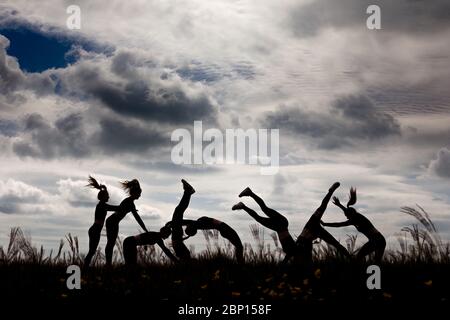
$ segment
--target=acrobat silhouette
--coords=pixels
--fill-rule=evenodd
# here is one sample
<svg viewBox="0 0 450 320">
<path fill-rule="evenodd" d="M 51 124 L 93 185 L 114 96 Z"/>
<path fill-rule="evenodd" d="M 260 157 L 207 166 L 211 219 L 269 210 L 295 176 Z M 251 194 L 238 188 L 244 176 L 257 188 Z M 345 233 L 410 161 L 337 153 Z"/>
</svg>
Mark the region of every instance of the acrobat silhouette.
<svg viewBox="0 0 450 320">
<path fill-rule="evenodd" d="M 130 266 L 136 265 L 137 261 L 137 246 L 148 245 L 153 245 L 158 244 L 164 253 L 173 261 L 179 261 L 165 245 L 163 240 L 168 238 L 171 233 L 171 229 L 168 227 L 162 227 L 159 232 L 155 232 L 151 231 L 134 236 L 127 237 L 123 243 L 124 255 L 125 263 Z"/>
<path fill-rule="evenodd" d="M 240 237 L 234 229 L 224 222 L 210 217 L 203 216 L 195 220 L 183 220 L 183 224 L 186 224 L 185 232 L 187 236 L 184 240 L 195 235 L 197 232 L 197 230 L 218 230 L 221 236 L 229 241 L 235 248 L 235 256 L 236 260 L 240 263 L 244 262 L 243 253 L 243 246 Z"/>
<path fill-rule="evenodd" d="M 356 203 L 357 199 L 356 189 L 352 187 L 350 190 L 349 200 L 346 207 L 342 205 L 337 197 L 333 197 L 333 201 L 335 205 L 342 209 L 348 220 L 343 222 L 329 223 L 322 222 L 322 226 L 335 227 L 341 227 L 353 225 L 360 232 L 368 238 L 368 242 L 363 245 L 359 250 L 357 254 L 357 260 L 363 260 L 368 255 L 374 252 L 375 254 L 375 260 L 377 263 L 381 262 L 386 246 L 386 241 L 384 237 L 367 218 L 355 210 L 352 206 Z"/>
<path fill-rule="evenodd" d="M 175 209 L 173 214 L 172 219 L 166 226 L 170 225 L 170 227 L 172 230 L 172 246 L 176 256 L 181 260 L 189 260 L 191 256 L 190 255 L 190 251 L 184 243 L 183 234 L 183 216 L 185 211 L 189 205 L 190 199 L 195 190 L 189 183 L 182 179 L 181 181 L 183 185 L 184 192 L 182 197 L 179 203 Z"/>
<path fill-rule="evenodd" d="M 340 186 L 340 182 L 335 182 L 330 188 L 327 194 L 323 199 L 321 204 L 307 222 L 304 227 L 296 242 L 301 258 L 308 263 L 312 261 L 313 241 L 319 238 L 337 249 L 339 253 L 346 257 L 350 256 L 347 250 L 327 231 L 321 226 L 321 219 L 326 210 L 328 204 L 334 191 Z"/>
<path fill-rule="evenodd" d="M 143 230 L 148 231 L 137 211 L 135 206 L 134 201 L 140 198 L 142 191 L 138 179 L 134 179 L 130 181 L 126 180 L 121 182 L 122 188 L 130 195 L 120 203 L 119 210 L 106 219 L 107 243 L 105 249 L 106 264 L 109 266 L 112 264 L 112 259 L 114 246 L 118 235 L 119 229 L 119 224 L 122 219 L 130 212 L 131 212 L 138 223 Z"/>
<path fill-rule="evenodd" d="M 93 224 L 89 229 L 88 233 L 89 237 L 89 251 L 85 258 L 84 263 L 84 267 L 89 267 L 92 259 L 97 249 L 100 239 L 101 235 L 101 231 L 103 227 L 106 216 L 108 211 L 117 211 L 121 207 L 108 204 L 109 198 L 109 194 L 106 186 L 102 184 L 99 184 L 95 178 L 89 175 L 88 182 L 88 187 L 94 188 L 99 190 L 97 197 L 99 201 L 96 207 L 95 212 L 95 220 Z"/>
<path fill-rule="evenodd" d="M 284 260 L 287 261 L 291 257 L 297 255 L 297 247 L 295 242 L 288 229 L 289 222 L 285 217 L 275 210 L 268 207 L 262 199 L 258 196 L 248 187 L 240 193 L 238 197 L 251 197 L 260 207 L 263 212 L 267 217 L 260 216 L 255 211 L 248 207 L 242 202 L 235 204 L 232 208 L 232 210 L 244 210 L 259 223 L 277 233 L 281 246 L 286 255 Z"/>
</svg>

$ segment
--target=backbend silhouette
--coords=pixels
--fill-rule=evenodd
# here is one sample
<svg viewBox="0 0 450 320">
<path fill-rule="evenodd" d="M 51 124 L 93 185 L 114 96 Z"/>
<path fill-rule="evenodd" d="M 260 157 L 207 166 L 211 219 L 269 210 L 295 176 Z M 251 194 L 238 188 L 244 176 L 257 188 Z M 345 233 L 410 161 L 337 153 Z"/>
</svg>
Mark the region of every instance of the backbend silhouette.
<svg viewBox="0 0 450 320">
<path fill-rule="evenodd" d="M 89 175 L 87 188 L 88 187 L 94 188 L 99 190 L 97 197 L 99 201 L 96 207 L 95 212 L 95 219 L 94 224 L 90 227 L 88 232 L 89 238 L 89 251 L 84 261 L 84 266 L 89 267 L 92 259 L 96 252 L 100 239 L 101 235 L 101 231 L 103 227 L 106 216 L 108 211 L 115 211 L 119 210 L 119 206 L 110 205 L 107 203 L 109 199 L 109 194 L 105 185 L 99 184 L 95 178 Z"/>
<path fill-rule="evenodd" d="M 349 200 L 346 208 L 342 205 L 337 197 L 333 197 L 333 201 L 335 205 L 342 209 L 348 220 L 343 222 L 329 223 L 321 222 L 323 226 L 334 227 L 340 227 L 353 225 L 360 232 L 368 238 L 368 242 L 361 247 L 357 254 L 357 260 L 363 260 L 368 255 L 374 252 L 375 254 L 375 261 L 379 263 L 382 259 L 386 245 L 386 241 L 384 237 L 365 216 L 364 216 L 351 207 L 356 203 L 357 199 L 356 189 L 352 187 L 350 190 Z"/>
<path fill-rule="evenodd" d="M 171 233 L 171 229 L 167 227 L 162 227 L 159 232 L 155 232 L 151 231 L 134 236 L 127 237 L 124 241 L 123 244 L 125 263 L 130 266 L 133 266 L 137 264 L 137 246 L 148 245 L 153 245 L 158 244 L 164 253 L 173 261 L 179 261 L 165 245 L 163 240 L 168 238 Z"/>
<path fill-rule="evenodd" d="M 340 182 L 335 182 L 330 188 L 327 194 L 322 201 L 321 205 L 319 206 L 307 222 L 304 227 L 296 242 L 298 246 L 300 256 L 304 261 L 308 263 L 312 261 L 312 257 L 313 241 L 319 238 L 329 244 L 333 246 L 337 249 L 339 253 L 347 257 L 350 256 L 347 250 L 327 231 L 321 226 L 321 219 L 326 210 L 328 204 L 334 191 L 340 186 Z"/>
<path fill-rule="evenodd" d="M 288 230 L 288 220 L 282 215 L 278 212 L 273 209 L 268 207 L 262 199 L 258 196 L 248 187 L 240 193 L 239 197 L 247 196 L 253 198 L 260 207 L 267 217 L 260 216 L 253 210 L 245 205 L 244 203 L 240 202 L 236 204 L 232 207 L 232 210 L 244 210 L 252 217 L 258 222 L 264 226 L 276 232 L 278 236 L 281 246 L 286 255 L 284 261 L 286 261 L 292 256 L 296 255 L 297 251 L 297 247 L 294 240 Z"/>
<path fill-rule="evenodd" d="M 194 220 L 183 220 L 183 224 L 186 224 L 185 232 L 187 236 L 184 240 L 195 235 L 197 232 L 197 230 L 218 230 L 221 236 L 229 241 L 235 248 L 235 257 L 237 261 L 241 263 L 244 262 L 243 253 L 243 246 L 240 238 L 236 231 L 226 223 L 216 219 L 204 216 Z"/>
<path fill-rule="evenodd" d="M 186 246 L 183 241 L 183 217 L 184 213 L 188 206 L 190 201 L 191 195 L 195 193 L 195 189 L 187 182 L 183 178 L 181 181 L 183 185 L 184 192 L 182 197 L 178 205 L 175 209 L 173 214 L 172 219 L 166 226 L 170 226 L 172 230 L 172 246 L 174 250 L 176 256 L 181 260 L 189 260 L 191 256 L 190 255 L 190 250 Z"/>
<path fill-rule="evenodd" d="M 107 243 L 105 249 L 106 264 L 109 266 L 112 264 L 112 259 L 114 246 L 118 235 L 119 229 L 119 223 L 130 211 L 140 226 L 144 231 L 148 232 L 148 231 L 137 211 L 135 206 L 134 201 L 140 198 L 142 191 L 139 182 L 136 178 L 130 181 L 126 180 L 121 182 L 122 187 L 130 196 L 126 198 L 120 203 L 119 210 L 106 219 Z"/>
</svg>

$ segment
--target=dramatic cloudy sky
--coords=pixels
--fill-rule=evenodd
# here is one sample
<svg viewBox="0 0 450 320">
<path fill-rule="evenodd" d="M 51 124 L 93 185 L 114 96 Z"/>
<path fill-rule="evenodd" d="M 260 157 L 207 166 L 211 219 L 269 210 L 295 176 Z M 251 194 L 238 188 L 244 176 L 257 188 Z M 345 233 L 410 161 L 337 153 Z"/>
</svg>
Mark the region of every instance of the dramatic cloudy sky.
<svg viewBox="0 0 450 320">
<path fill-rule="evenodd" d="M 288 217 L 292 234 L 298 235 L 306 220 L 318 205 L 329 186 L 336 180 L 343 184 L 336 194 L 345 200 L 350 186 L 357 186 L 359 193 L 357 207 L 387 236 L 392 247 L 402 227 L 415 221 L 399 212 L 401 207 L 420 205 L 429 211 L 444 239 L 450 239 L 450 90 L 450 3 L 446 0 L 361 1 L 289 0 L 282 1 L 254 0 L 124 1 L 0 0 L 0 245 L 7 245 L 9 227 L 22 226 L 36 243 L 52 249 L 68 232 L 79 236 L 83 252 L 87 244 L 87 230 L 93 221 L 96 193 L 84 187 L 88 175 L 92 174 L 110 187 L 111 203 L 118 203 L 125 196 L 118 183 L 120 179 L 140 178 L 144 194 L 136 203 L 148 228 L 156 230 L 168 220 L 181 195 L 180 178 L 186 178 L 197 190 L 185 217 L 212 216 L 223 220 L 237 229 L 244 240 L 251 242 L 249 226 L 253 221 L 244 213 L 230 210 L 241 190 L 248 185 L 266 199 L 267 203 Z M 202 120 L 205 127 L 226 128 L 271 128 L 280 130 L 280 171 L 275 176 L 262 176 L 257 165 L 181 166 L 173 164 L 170 157 L 172 131 L 178 128 L 192 129 L 194 120 Z M 367 30 L 366 25 L 366 7 L 373 2 L 381 6 L 382 30 Z M 68 30 L 66 9 L 72 3 L 81 7 L 81 30 Z M 138 226 L 130 215 L 121 223 L 121 236 L 137 234 Z M 323 220 L 343 220 L 343 215 L 332 204 Z M 346 234 L 356 233 L 352 227 L 330 231 L 344 242 Z M 197 246 L 204 239 L 200 236 L 188 242 Z"/>
</svg>

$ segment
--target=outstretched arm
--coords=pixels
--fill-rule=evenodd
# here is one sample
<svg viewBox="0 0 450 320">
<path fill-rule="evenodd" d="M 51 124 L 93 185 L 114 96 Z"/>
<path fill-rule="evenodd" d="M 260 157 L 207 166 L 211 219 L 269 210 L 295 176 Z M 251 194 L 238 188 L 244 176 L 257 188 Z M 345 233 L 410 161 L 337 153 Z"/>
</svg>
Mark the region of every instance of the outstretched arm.
<svg viewBox="0 0 450 320">
<path fill-rule="evenodd" d="M 328 223 L 321 221 L 321 225 L 331 227 L 339 227 L 350 226 L 351 224 L 350 220 L 346 220 L 348 221 L 340 222 L 332 223 Z"/>
<path fill-rule="evenodd" d="M 149 232 L 148 231 L 143 221 L 137 212 L 138 211 L 133 210 L 132 213 L 134 217 L 138 223 L 145 232 Z"/>
<path fill-rule="evenodd" d="M 172 253 L 165 245 L 163 241 L 161 240 L 160 240 L 157 242 L 160 247 L 162 250 L 172 261 L 177 262 L 178 260 Z"/>
<path fill-rule="evenodd" d="M 334 196 L 333 199 L 333 203 L 340 208 L 345 212 L 346 208 L 341 204 L 338 197 Z"/>
</svg>

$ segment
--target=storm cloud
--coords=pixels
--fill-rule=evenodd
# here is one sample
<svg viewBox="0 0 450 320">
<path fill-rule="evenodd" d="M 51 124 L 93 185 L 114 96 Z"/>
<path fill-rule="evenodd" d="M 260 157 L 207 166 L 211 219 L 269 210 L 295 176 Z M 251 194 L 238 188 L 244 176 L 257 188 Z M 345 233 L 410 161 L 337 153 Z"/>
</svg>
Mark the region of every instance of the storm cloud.
<svg viewBox="0 0 450 320">
<path fill-rule="evenodd" d="M 126 121 L 114 116 L 106 116 L 99 118 L 99 122 L 95 129 L 91 128 L 91 134 L 86 128 L 86 120 L 80 113 L 74 113 L 57 119 L 53 124 L 39 114 L 31 114 L 23 118 L 20 139 L 13 144 L 13 150 L 18 156 L 45 159 L 62 158 L 60 157 L 83 158 L 93 156 L 134 153 L 143 153 L 152 148 L 164 147 L 170 139 L 169 135 L 160 130 L 136 121 Z"/>
<path fill-rule="evenodd" d="M 157 148 L 165 146 L 170 139 L 169 135 L 149 126 L 145 126 L 137 121 L 126 121 L 112 117 L 108 117 L 100 120 L 100 125 L 101 129 L 93 135 L 92 140 L 94 147 L 99 147 L 105 154 L 136 153 L 146 152 L 149 148 Z"/>
<path fill-rule="evenodd" d="M 11 137 L 15 136 L 18 133 L 19 129 L 19 128 L 15 121 L 8 120 L 4 119 L 0 119 L 0 135 Z"/>
<path fill-rule="evenodd" d="M 0 123 L 0 134 L 6 137 L 18 137 L 12 142 L 12 150 L 17 156 L 44 159 L 52 159 L 62 157 L 85 158 L 91 155 L 110 154 L 143 153 L 152 148 L 164 147 L 170 139 L 170 133 L 175 127 L 183 124 L 190 125 L 196 120 L 215 123 L 218 115 L 217 105 L 201 86 L 182 79 L 173 70 L 173 75 L 162 76 L 162 69 L 138 55 L 131 52 L 121 52 L 107 56 L 95 53 L 85 53 L 79 62 L 69 67 L 42 73 L 24 73 L 15 59 L 5 53 L 10 41 L 4 37 L 0 37 L 0 62 L 0 90 L 4 95 L 6 105 L 18 104 L 15 107 L 18 111 L 27 100 L 23 94 L 24 90 L 30 91 L 37 96 L 52 93 L 56 97 L 79 103 L 80 99 L 89 107 L 64 112 L 55 119 L 51 112 L 31 113 L 19 119 L 2 119 Z"/>
<path fill-rule="evenodd" d="M 304 110 L 298 107 L 281 107 L 276 111 L 266 113 L 263 123 L 270 128 L 280 128 L 295 134 L 312 138 L 320 148 L 329 149 L 352 145 L 356 142 L 366 141 L 373 142 L 390 136 L 401 135 L 401 130 L 400 125 L 394 117 L 381 111 L 375 106 L 371 100 L 364 96 L 347 96 L 337 100 L 332 104 L 329 113 Z"/>
<path fill-rule="evenodd" d="M 23 131 L 25 137 L 13 144 L 13 150 L 18 156 L 25 157 L 33 157 L 47 159 L 66 156 L 81 157 L 88 155 L 90 152 L 87 139 L 87 135 L 83 127 L 83 117 L 79 114 L 71 114 L 57 120 L 52 124 L 45 120 L 43 116 L 37 113 L 26 116 L 23 122 Z"/>
<path fill-rule="evenodd" d="M 181 79 L 177 75 L 168 76 L 161 67 L 157 68 L 152 62 L 146 61 L 144 57 L 138 57 L 129 52 L 118 52 L 112 57 L 98 58 L 94 61 L 81 61 L 78 66 L 59 72 L 60 82 L 67 93 L 85 96 L 91 99 L 99 101 L 101 105 L 121 116 L 143 120 L 177 125 L 191 123 L 195 120 L 201 120 L 215 123 L 217 115 L 217 105 L 203 87 Z"/>
</svg>

